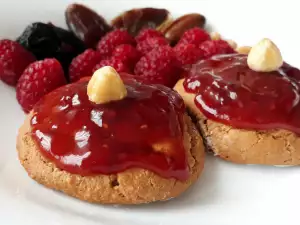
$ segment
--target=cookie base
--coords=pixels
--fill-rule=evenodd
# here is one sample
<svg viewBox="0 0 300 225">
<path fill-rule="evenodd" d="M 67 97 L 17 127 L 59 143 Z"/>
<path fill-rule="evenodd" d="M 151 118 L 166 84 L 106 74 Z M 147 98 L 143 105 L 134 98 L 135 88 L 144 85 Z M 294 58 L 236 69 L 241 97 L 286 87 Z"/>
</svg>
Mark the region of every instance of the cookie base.
<svg viewBox="0 0 300 225">
<path fill-rule="evenodd" d="M 72 174 L 56 167 L 56 165 L 44 157 L 39 150 L 37 145 L 30 136 L 30 120 L 32 113 L 26 119 L 24 125 L 20 128 L 17 140 L 17 149 L 20 162 L 27 172 L 30 177 L 39 183 L 49 188 L 64 192 L 66 194 L 82 200 L 94 203 L 111 204 L 136 204 L 147 203 L 157 201 L 164 201 L 178 196 L 191 186 L 199 178 L 204 166 L 204 148 L 201 136 L 192 122 L 189 116 L 185 115 L 184 145 L 187 150 L 187 156 L 190 172 L 190 177 L 187 181 L 183 182 L 173 179 L 166 179 L 148 170 L 137 168 L 129 169 L 123 172 L 112 175 L 81 176 L 76 174 Z"/>
<path fill-rule="evenodd" d="M 259 131 L 239 129 L 209 120 L 203 115 L 197 107 L 194 102 L 195 95 L 185 92 L 183 85 L 183 79 L 177 82 L 174 88 L 183 98 L 189 110 L 192 117 L 203 136 L 204 142 L 208 150 L 213 152 L 216 156 L 235 163 L 244 164 L 282 165 L 300 165 L 300 137 L 290 131 L 282 130 Z"/>
</svg>

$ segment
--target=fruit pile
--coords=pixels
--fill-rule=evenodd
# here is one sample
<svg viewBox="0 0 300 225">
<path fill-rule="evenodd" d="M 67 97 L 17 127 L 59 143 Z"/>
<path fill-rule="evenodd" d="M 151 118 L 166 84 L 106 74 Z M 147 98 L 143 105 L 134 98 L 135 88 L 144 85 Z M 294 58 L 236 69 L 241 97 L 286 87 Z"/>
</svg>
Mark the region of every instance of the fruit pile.
<svg viewBox="0 0 300 225">
<path fill-rule="evenodd" d="M 0 79 L 9 85 L 16 86 L 17 98 L 24 111 L 29 112 L 36 103 L 46 94 L 57 88 L 70 82 L 75 82 L 84 77 L 91 76 L 94 71 L 104 66 L 113 66 L 118 72 L 132 74 L 142 82 L 153 84 L 161 84 L 172 88 L 177 80 L 198 61 L 219 54 L 235 53 L 235 51 L 227 41 L 219 39 L 212 39 L 210 34 L 203 29 L 205 18 L 199 14 L 187 14 L 171 22 L 169 11 L 164 9 L 144 8 L 126 11 L 112 21 L 110 26 L 100 15 L 86 7 L 78 4 L 71 4 L 66 11 L 66 21 L 70 30 L 66 30 L 49 23 L 36 22 L 28 26 L 16 41 L 6 39 L 0 41 Z"/>
</svg>

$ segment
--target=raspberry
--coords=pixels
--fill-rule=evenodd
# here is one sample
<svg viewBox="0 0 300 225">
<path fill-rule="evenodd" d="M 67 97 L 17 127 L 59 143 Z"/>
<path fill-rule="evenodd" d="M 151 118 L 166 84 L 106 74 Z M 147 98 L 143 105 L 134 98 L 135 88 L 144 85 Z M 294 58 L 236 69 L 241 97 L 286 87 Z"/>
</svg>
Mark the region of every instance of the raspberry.
<svg viewBox="0 0 300 225">
<path fill-rule="evenodd" d="M 143 81 L 146 83 L 155 84 L 162 84 L 171 87 L 177 82 L 178 78 L 179 70 L 177 64 L 175 55 L 171 47 L 167 46 L 160 46 L 142 57 L 136 65 L 135 70 L 135 74 L 141 76 Z"/>
<path fill-rule="evenodd" d="M 90 81 L 91 77 L 92 76 L 88 76 L 84 77 L 77 81 L 77 82 L 81 83 L 79 82 L 86 82 Z"/>
<path fill-rule="evenodd" d="M 89 49 L 84 52 L 73 59 L 70 65 L 69 70 L 69 75 L 71 82 L 74 82 L 78 80 L 83 77 L 92 75 L 93 69 L 97 63 L 99 63 L 101 59 L 101 57 L 100 53 L 91 49 Z"/>
<path fill-rule="evenodd" d="M 13 86 L 16 85 L 19 78 L 24 70 L 28 65 L 36 60 L 32 53 L 31 53 L 25 49 L 18 43 L 17 42 L 5 39 L 0 41 L 0 79 L 4 82 L 8 84 Z"/>
<path fill-rule="evenodd" d="M 204 54 L 206 58 L 210 57 L 214 55 L 222 54 L 226 54 L 235 53 L 235 51 L 226 41 L 222 40 L 209 40 L 211 41 L 206 41 L 201 44 L 200 47 L 204 52 Z"/>
<path fill-rule="evenodd" d="M 66 84 L 66 81 L 62 67 L 59 62 L 55 59 L 46 59 L 41 61 L 37 61 L 29 65 L 25 70 L 21 76 L 18 82 L 17 87 L 17 99 L 19 103 L 27 114 L 39 100 L 45 95 L 57 88 Z"/>
<path fill-rule="evenodd" d="M 141 42 L 147 39 L 151 38 L 160 37 L 164 37 L 162 33 L 156 30 L 151 28 L 149 28 L 141 30 L 137 36 L 135 38 L 137 42 Z"/>
<path fill-rule="evenodd" d="M 110 66 L 114 68 L 117 72 L 123 72 L 130 73 L 131 71 L 128 65 L 121 61 L 121 60 L 114 58 L 109 59 L 103 60 L 94 67 L 93 72 L 94 72 L 100 68 L 104 66 Z"/>
<path fill-rule="evenodd" d="M 199 60 L 204 58 L 204 51 L 193 44 L 179 44 L 174 47 L 174 51 L 176 55 L 176 57 L 181 66 L 187 65 L 190 65 L 195 63 Z"/>
<path fill-rule="evenodd" d="M 140 58 L 140 54 L 136 49 L 136 48 L 130 45 L 126 44 L 116 47 L 112 55 L 113 57 L 120 60 L 131 67 L 132 68 L 134 68 L 135 65 Z"/>
<path fill-rule="evenodd" d="M 137 49 L 140 53 L 144 55 L 151 51 L 152 50 L 158 47 L 168 45 L 168 43 L 166 39 L 162 37 L 155 37 L 153 38 L 149 38 L 143 41 L 138 43 L 137 45 Z"/>
<path fill-rule="evenodd" d="M 190 29 L 185 32 L 184 33 L 181 38 L 179 42 L 181 44 L 194 44 L 197 46 L 198 46 L 203 42 L 209 40 L 210 40 L 210 35 L 204 30 L 200 28 L 196 27 L 191 29 Z"/>
<path fill-rule="evenodd" d="M 114 49 L 118 46 L 124 44 L 128 44 L 133 45 L 135 44 L 135 40 L 134 39 L 127 31 L 118 29 L 113 31 L 112 31 L 105 35 L 99 42 L 97 46 L 97 48 L 103 58 L 107 58 L 110 57 Z"/>
</svg>

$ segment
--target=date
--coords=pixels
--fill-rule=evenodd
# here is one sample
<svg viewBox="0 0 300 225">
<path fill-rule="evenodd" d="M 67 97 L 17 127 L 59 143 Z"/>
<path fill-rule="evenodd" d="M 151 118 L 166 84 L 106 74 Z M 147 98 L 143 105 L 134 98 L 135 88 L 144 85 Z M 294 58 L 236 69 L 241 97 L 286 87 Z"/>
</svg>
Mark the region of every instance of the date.
<svg viewBox="0 0 300 225">
<path fill-rule="evenodd" d="M 171 18 L 169 11 L 165 9 L 151 8 L 136 8 L 138 9 L 134 9 L 123 12 L 122 14 L 113 19 L 111 23 L 114 28 L 123 28 L 133 35 L 136 35 L 140 30 L 144 28 L 148 28 L 161 29 L 168 25 L 172 19 Z"/>
<path fill-rule="evenodd" d="M 70 30 L 80 39 L 85 43 L 86 47 L 91 48 L 96 47 L 97 43 L 105 34 L 111 30 L 111 28 L 103 17 L 99 15 L 94 11 L 87 7 L 80 4 L 70 4 L 66 10 L 65 15 L 66 22 Z"/>
</svg>

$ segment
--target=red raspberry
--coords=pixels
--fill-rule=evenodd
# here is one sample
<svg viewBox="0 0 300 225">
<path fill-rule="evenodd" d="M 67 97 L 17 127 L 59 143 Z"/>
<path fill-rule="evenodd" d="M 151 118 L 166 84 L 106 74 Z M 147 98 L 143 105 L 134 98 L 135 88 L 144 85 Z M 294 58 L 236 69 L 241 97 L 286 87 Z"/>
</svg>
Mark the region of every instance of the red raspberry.
<svg viewBox="0 0 300 225">
<path fill-rule="evenodd" d="M 178 78 L 179 71 L 175 55 L 171 47 L 167 46 L 160 46 L 142 57 L 136 65 L 135 70 L 135 75 L 140 75 L 145 83 L 158 84 L 162 84 L 171 87 L 177 82 Z"/>
<path fill-rule="evenodd" d="M 121 61 L 121 60 L 114 58 L 109 59 L 103 60 L 94 67 L 93 72 L 94 72 L 100 68 L 104 66 L 110 66 L 114 68 L 117 72 L 123 72 L 130 73 L 131 71 L 128 65 Z"/>
<path fill-rule="evenodd" d="M 164 37 L 162 33 L 156 30 L 151 28 L 149 28 L 141 30 L 137 36 L 135 38 L 137 42 L 141 42 L 147 39 L 151 38 L 160 37 Z"/>
<path fill-rule="evenodd" d="M 28 65 L 36 60 L 32 53 L 31 53 L 25 49 L 18 43 L 17 42 L 5 39 L 0 41 L 0 79 L 4 82 L 8 84 L 13 86 L 16 85 L 19 78 L 24 70 Z"/>
<path fill-rule="evenodd" d="M 84 77 L 77 81 L 77 82 L 81 83 L 79 82 L 86 82 L 90 81 L 90 80 L 92 76 L 88 76 Z"/>
<path fill-rule="evenodd" d="M 120 45 L 125 44 L 135 45 L 135 41 L 134 39 L 127 31 L 118 29 L 113 31 L 112 31 L 105 35 L 99 42 L 97 46 L 97 48 L 103 58 L 107 58 L 110 57 L 113 51 L 116 47 Z"/>
<path fill-rule="evenodd" d="M 46 59 L 41 61 L 37 61 L 29 65 L 25 70 L 21 76 L 18 82 L 17 87 L 17 99 L 19 103 L 27 114 L 39 100 L 45 95 L 57 88 L 66 84 L 66 81 L 63 70 L 59 62 L 55 59 Z"/>
<path fill-rule="evenodd" d="M 199 60 L 204 58 L 204 51 L 193 44 L 179 44 L 174 47 L 174 51 L 176 55 L 176 57 L 181 66 L 194 64 L 195 63 Z"/>
<path fill-rule="evenodd" d="M 135 65 L 140 58 L 140 54 L 135 47 L 132 46 L 127 44 L 126 44 L 116 47 L 112 55 L 113 57 L 120 60 L 131 67 L 132 68 L 134 68 Z"/>
<path fill-rule="evenodd" d="M 200 47 L 204 52 L 204 54 L 206 58 L 210 57 L 214 55 L 222 54 L 226 54 L 235 53 L 235 51 L 226 41 L 222 40 L 209 40 L 211 41 L 206 41 L 201 44 Z"/>
<path fill-rule="evenodd" d="M 101 61 L 101 57 L 100 53 L 91 49 L 88 49 L 81 54 L 74 58 L 71 63 L 69 69 L 69 75 L 71 82 L 74 82 L 85 76 L 91 76 L 95 65 Z"/>
<path fill-rule="evenodd" d="M 204 30 L 200 28 L 196 27 L 191 29 L 190 29 L 185 32 L 184 33 L 181 38 L 179 42 L 181 44 L 194 44 L 197 46 L 198 46 L 203 42 L 209 40 L 210 40 L 210 35 Z"/>
<path fill-rule="evenodd" d="M 168 43 L 166 39 L 162 37 L 156 37 L 154 38 L 149 38 L 143 41 L 138 43 L 137 45 L 137 49 L 140 53 L 144 55 L 148 53 L 152 50 L 158 47 L 168 45 Z"/>
</svg>

